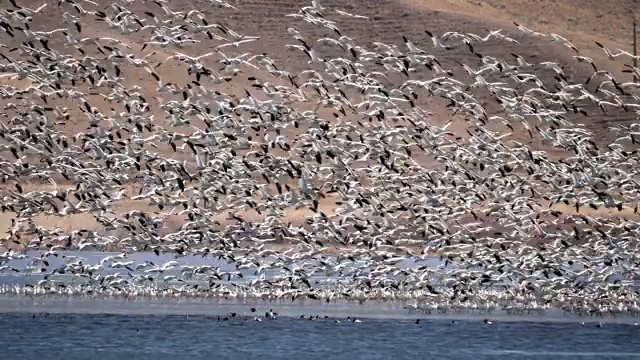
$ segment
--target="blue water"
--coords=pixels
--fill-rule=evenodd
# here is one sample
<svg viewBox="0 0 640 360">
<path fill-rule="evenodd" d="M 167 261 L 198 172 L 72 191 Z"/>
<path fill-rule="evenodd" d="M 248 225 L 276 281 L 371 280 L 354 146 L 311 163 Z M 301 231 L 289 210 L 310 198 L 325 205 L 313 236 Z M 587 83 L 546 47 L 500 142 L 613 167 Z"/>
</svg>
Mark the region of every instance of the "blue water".
<svg viewBox="0 0 640 360">
<path fill-rule="evenodd" d="M 599 328 L 593 323 L 582 324 L 575 322 L 538 322 L 496 321 L 488 326 L 481 320 L 466 320 L 424 319 L 418 324 L 412 319 L 376 319 L 362 318 L 360 323 L 349 322 L 341 316 L 339 324 L 334 317 L 310 320 L 297 317 L 280 317 L 274 320 L 254 321 L 252 316 L 224 316 L 166 315 L 43 313 L 0 313 L 0 323 L 3 329 L 0 341 L 3 359 L 90 359 L 94 360 L 111 359 L 390 359 L 491 359 L 518 358 L 534 359 L 585 358 L 601 359 L 622 358 L 640 358 L 640 327 L 628 324 L 606 324 Z M 265 309 L 256 309 L 260 314 Z"/>
</svg>

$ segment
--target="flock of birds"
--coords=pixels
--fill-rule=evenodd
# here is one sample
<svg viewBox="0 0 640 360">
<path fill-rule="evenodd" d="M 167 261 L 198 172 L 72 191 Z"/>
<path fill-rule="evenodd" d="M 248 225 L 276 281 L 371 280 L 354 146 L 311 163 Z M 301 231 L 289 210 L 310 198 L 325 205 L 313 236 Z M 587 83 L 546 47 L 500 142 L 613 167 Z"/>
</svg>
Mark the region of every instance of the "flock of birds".
<svg viewBox="0 0 640 360">
<path fill-rule="evenodd" d="M 639 82 L 625 82 L 604 70 L 561 35 L 540 33 L 516 24 L 518 36 L 495 30 L 484 36 L 468 33 L 424 34 L 432 41 L 422 49 L 405 36 L 403 44 L 360 44 L 339 29 L 339 22 L 366 17 L 319 5 L 317 0 L 288 16 L 331 34 L 318 40 L 294 28 L 286 29 L 292 43 L 274 51 L 297 52 L 306 57 L 305 71 L 290 71 L 267 53 L 232 53 L 237 49 L 260 44 L 261 37 L 246 35 L 206 18 L 201 10 L 175 11 L 168 0 L 147 1 L 158 10 L 139 13 L 126 8 L 136 1 L 117 1 L 105 6 L 86 0 L 63 0 L 30 9 L 12 0 L 0 12 L 1 97 L 4 108 L 0 125 L 1 210 L 12 223 L 1 239 L 0 274 L 25 277 L 26 283 L 0 286 L 0 292 L 32 295 L 245 297 L 291 300 L 397 300 L 427 311 L 503 310 L 516 312 L 558 309 L 586 315 L 637 314 L 640 310 L 638 239 L 640 235 L 637 143 L 640 139 L 640 122 L 611 126 L 611 141 L 573 120 L 580 115 L 588 120 L 607 112 L 640 113 Z M 575 64 L 537 63 L 515 54 L 505 60 L 482 54 L 480 46 L 516 43 L 531 36 L 565 46 Z M 459 68 L 446 69 L 436 55 L 455 48 L 468 49 L 480 65 L 459 63 Z M 631 54 L 597 44 L 624 72 L 640 76 Z M 49 11 L 59 15 L 66 27 L 44 31 L 30 28 L 32 20 Z M 38 224 L 41 218 L 69 219 L 83 216 L 82 227 L 67 230 Z M 564 71 L 587 64 L 594 69 L 588 79 L 572 79 Z M 103 36 L 84 25 L 86 18 L 108 24 L 113 37 Z M 82 258 L 82 251 L 115 251 L 94 264 Z M 140 264 L 128 259 L 131 253 L 150 252 L 150 259 Z M 212 52 L 187 55 L 190 46 L 204 45 Z M 186 265 L 183 259 L 197 256 L 202 265 Z M 536 75 L 553 73 L 553 83 L 546 83 Z M 222 0 L 210 0 L 212 6 L 234 7 Z M 444 115 L 427 110 L 442 102 Z M 147 80 L 157 84 L 156 88 L 138 86 Z M 489 111 L 486 99 L 499 110 Z M 87 125 L 70 132 L 73 124 Z"/>
</svg>

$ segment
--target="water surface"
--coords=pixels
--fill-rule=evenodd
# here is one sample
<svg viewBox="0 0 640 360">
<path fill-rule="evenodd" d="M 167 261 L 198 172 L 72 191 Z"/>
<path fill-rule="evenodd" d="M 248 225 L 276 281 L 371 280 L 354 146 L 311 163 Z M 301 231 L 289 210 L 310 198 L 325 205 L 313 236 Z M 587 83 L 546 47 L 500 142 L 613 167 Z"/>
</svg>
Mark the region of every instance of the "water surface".
<svg viewBox="0 0 640 360">
<path fill-rule="evenodd" d="M 275 320 L 254 321 L 251 316 L 224 317 L 196 315 L 154 315 L 43 313 L 0 313 L 0 322 L 6 329 L 0 337 L 0 345 L 5 359 L 91 359 L 95 360 L 120 359 L 386 359 L 495 359 L 513 358 L 534 359 L 586 358 L 601 359 L 629 359 L 640 358 L 640 327 L 627 324 L 609 324 L 599 327 L 592 323 L 584 325 L 574 322 L 548 322 L 496 321 L 490 326 L 479 320 L 466 320 L 424 319 L 417 325 L 415 319 L 383 319 L 361 318 L 361 322 L 350 322 L 344 318 L 321 318 L 313 320 L 282 316 Z"/>
</svg>

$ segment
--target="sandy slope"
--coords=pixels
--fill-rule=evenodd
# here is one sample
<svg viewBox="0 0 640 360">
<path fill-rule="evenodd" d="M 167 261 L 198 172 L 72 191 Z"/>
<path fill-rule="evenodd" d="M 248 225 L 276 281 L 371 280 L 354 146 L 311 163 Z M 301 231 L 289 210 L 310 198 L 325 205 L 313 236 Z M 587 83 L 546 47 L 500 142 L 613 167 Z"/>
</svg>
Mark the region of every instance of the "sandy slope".
<svg viewBox="0 0 640 360">
<path fill-rule="evenodd" d="M 631 15 L 640 5 L 630 0 L 611 3 L 598 1 L 556 0 L 527 1 L 523 0 L 497 0 L 477 1 L 455 0 L 325 0 L 321 3 L 328 8 L 334 7 L 369 16 L 371 20 L 341 20 L 340 27 L 343 33 L 359 42 L 367 44 L 377 40 L 402 45 L 401 35 L 405 35 L 418 45 L 429 49 L 429 40 L 423 32 L 426 28 L 437 34 L 452 30 L 483 34 L 488 30 L 501 29 L 517 37 L 521 43 L 511 46 L 484 44 L 478 50 L 487 55 L 506 58 L 513 52 L 534 61 L 555 60 L 562 64 L 569 64 L 568 75 L 576 79 L 586 79 L 590 73 L 590 68 L 571 59 L 572 53 L 561 46 L 530 38 L 521 37 L 512 22 L 515 21 L 536 30 L 559 33 L 570 39 L 585 54 L 598 60 L 602 67 L 618 73 L 623 65 L 605 61 L 601 51 L 594 46 L 595 39 L 613 48 L 631 49 Z M 317 31 L 283 15 L 292 12 L 301 6 L 298 0 L 236 0 L 239 11 L 211 7 L 206 1 L 171 1 L 171 7 L 177 10 L 202 9 L 211 22 L 216 21 L 244 34 L 261 36 L 260 42 L 242 46 L 234 51 L 269 52 L 281 67 L 293 71 L 303 69 L 308 65 L 302 55 L 284 50 L 284 45 L 293 42 L 285 30 L 289 27 L 296 27 L 312 38 L 327 35 L 327 31 Z M 149 58 L 158 63 L 177 50 L 198 56 L 210 50 L 213 43 L 204 43 L 184 49 L 150 46 L 141 52 L 142 42 L 148 39 L 148 34 L 130 34 L 125 36 L 105 24 L 84 18 L 82 36 L 113 37 L 126 43 L 134 54 L 141 57 L 154 52 Z M 123 66 L 125 86 L 139 86 L 152 104 L 157 107 L 153 97 L 157 84 L 142 67 Z M 65 231 L 94 225 L 90 214 L 64 217 L 39 217 L 35 222 L 48 227 L 58 226 Z M 251 83 L 245 78 L 252 76 L 277 84 L 283 80 L 247 70 L 228 83 L 220 86 L 220 91 L 240 96 Z M 61 25 L 62 10 L 51 3 L 46 13 L 33 17 L 32 30 L 51 29 Z M 183 67 L 177 68 L 175 63 L 167 63 L 156 70 L 164 82 L 172 82 L 184 87 L 189 81 Z M 608 126 L 620 121 L 627 122 L 636 118 L 624 113 L 613 113 L 590 120 L 589 127 L 605 136 Z M 446 67 L 454 67 L 456 61 L 477 65 L 477 60 L 463 48 L 447 52 L 435 51 Z M 86 128 L 86 119 L 77 109 L 78 104 L 63 104 L 71 109 L 72 117 L 60 127 L 71 137 Z M 434 120 L 443 123 L 449 119 L 448 111 L 440 101 L 422 98 L 420 103 L 434 112 Z M 101 95 L 89 96 L 92 105 L 106 112 L 111 110 L 122 111 L 124 105 L 105 102 Z M 117 204 L 116 209 L 120 213 L 135 209 L 153 211 L 143 203 L 129 201 Z M 139 14 L 149 11 L 160 12 L 155 3 L 137 1 L 129 8 Z M 176 153 L 167 148 L 159 149 L 168 156 L 181 160 L 192 161 L 190 153 Z M 299 221 L 310 212 L 306 210 L 289 210 L 286 216 L 293 221 Z M 24 88 L 30 84 L 7 77 L 0 79 L 0 85 L 9 83 L 18 88 Z M 464 136 L 466 127 L 463 119 L 457 119 L 452 128 L 455 133 Z M 23 38 L 18 34 L 14 40 L 4 35 L 0 40 L 10 47 L 19 45 Z M 5 231 L 10 223 L 11 214 L 4 214 L 0 219 L 0 232 Z M 335 207 L 335 199 L 329 199 L 320 206 L 330 214 Z M 64 47 L 61 41 L 52 41 L 50 46 L 67 52 L 74 50 Z M 165 115 L 160 111 L 154 109 L 155 120 L 166 125 Z M 43 2 L 22 0 L 17 3 L 33 8 Z M 328 55 L 339 56 L 335 49 L 323 49 Z M 550 78 L 550 73 L 537 72 L 547 82 Z M 86 47 L 87 55 L 96 54 L 96 49 Z M 331 110 L 321 110 L 326 118 L 331 116 Z M 529 145 L 543 147 L 534 140 L 528 140 Z M 106 8 L 110 2 L 100 1 L 101 6 Z M 494 105 L 486 103 L 487 110 L 495 109 Z M 7 111 L 7 119 L 17 115 Z M 228 214 L 220 214 L 220 220 L 225 220 Z M 138 189 L 134 186 L 129 191 L 134 194 Z M 9 101 L 2 99 L 0 106 Z"/>
</svg>

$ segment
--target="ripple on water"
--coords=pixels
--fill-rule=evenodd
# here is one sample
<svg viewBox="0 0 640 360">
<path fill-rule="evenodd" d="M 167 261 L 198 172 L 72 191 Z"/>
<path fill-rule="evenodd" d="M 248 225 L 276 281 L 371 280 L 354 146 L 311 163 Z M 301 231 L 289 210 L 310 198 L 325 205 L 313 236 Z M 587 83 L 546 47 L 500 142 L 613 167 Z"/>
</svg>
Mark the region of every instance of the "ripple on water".
<svg viewBox="0 0 640 360">
<path fill-rule="evenodd" d="M 317 359 L 321 358 L 344 359 L 392 359 L 436 358 L 477 359 L 520 357 L 542 359 L 594 357 L 605 358 L 637 358 L 640 353 L 640 328 L 625 324 L 608 324 L 601 328 L 594 326 L 582 326 L 578 323 L 523 322 L 519 321 L 502 322 L 486 325 L 478 319 L 461 320 L 453 323 L 449 320 L 426 319 L 417 324 L 414 319 L 376 319 L 363 317 L 359 323 L 347 322 L 343 316 L 338 324 L 335 317 L 312 320 L 280 316 L 277 320 L 254 321 L 251 316 L 241 316 L 225 321 L 215 316 L 146 314 L 142 315 L 104 314 L 60 314 L 0 313 L 0 323 L 12 326 L 0 339 L 0 346 L 6 359 L 42 358 L 47 359 L 83 359 L 106 360 L 127 358 L 142 359 L 163 359 L 178 358 L 201 359 Z M 267 308 L 259 308 L 257 312 L 262 313 Z"/>
</svg>

